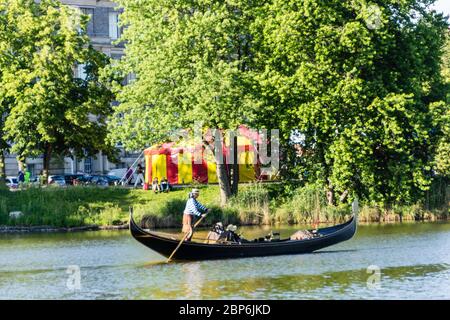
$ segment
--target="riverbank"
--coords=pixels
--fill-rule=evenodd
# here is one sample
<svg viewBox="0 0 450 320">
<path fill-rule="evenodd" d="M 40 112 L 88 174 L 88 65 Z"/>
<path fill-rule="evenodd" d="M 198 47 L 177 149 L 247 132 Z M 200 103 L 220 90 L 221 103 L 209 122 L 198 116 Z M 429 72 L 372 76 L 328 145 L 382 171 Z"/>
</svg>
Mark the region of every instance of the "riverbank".
<svg viewBox="0 0 450 320">
<path fill-rule="evenodd" d="M 67 228 L 65 227 L 40 226 L 33 226 L 29 227 L 23 226 L 0 226 L 0 234 L 6 234 L 29 233 L 54 233 L 77 232 L 90 231 L 113 230 L 124 230 L 129 228 L 129 224 L 123 224 L 125 225 L 113 226 L 102 226 L 94 225 L 90 226 L 72 227 Z"/>
<path fill-rule="evenodd" d="M 78 187 L 64 188 L 35 188 L 14 192 L 0 189 L 0 233 L 23 232 L 65 232 L 90 230 L 127 228 L 129 207 L 133 206 L 136 220 L 140 220 L 148 228 L 164 228 L 179 227 L 188 191 L 187 189 L 175 190 L 169 193 L 157 194 L 144 190 L 116 188 Z M 201 186 L 201 194 L 200 201 L 210 208 L 211 212 L 205 221 L 206 226 L 221 220 L 224 224 L 252 225 L 273 224 L 309 224 L 318 222 L 325 223 L 339 223 L 349 218 L 351 214 L 350 205 L 327 206 L 315 189 L 307 186 L 286 194 L 282 185 L 269 185 L 253 184 L 240 186 L 239 195 L 224 208 L 220 207 L 220 203 L 218 186 Z M 361 203 L 359 222 L 382 222 L 424 220 L 448 220 L 448 205 L 426 209 L 422 204 L 408 205 L 394 205 L 389 208 L 380 208 Z"/>
</svg>

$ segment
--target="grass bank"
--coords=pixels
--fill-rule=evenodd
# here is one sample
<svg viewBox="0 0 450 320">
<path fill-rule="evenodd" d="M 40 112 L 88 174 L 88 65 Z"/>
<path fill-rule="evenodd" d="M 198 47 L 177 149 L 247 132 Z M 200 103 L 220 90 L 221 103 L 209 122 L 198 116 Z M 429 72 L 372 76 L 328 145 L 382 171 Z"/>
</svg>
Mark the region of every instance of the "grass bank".
<svg viewBox="0 0 450 320">
<path fill-rule="evenodd" d="M 180 226 L 188 190 L 176 190 L 169 193 L 157 194 L 149 191 L 119 188 L 73 187 L 69 188 L 35 188 L 14 192 L 0 189 L 0 226 L 47 226 L 69 228 L 93 225 L 104 226 L 122 225 L 128 222 L 128 207 L 132 205 L 137 219 L 142 219 L 147 226 L 153 228 L 176 227 Z M 219 207 L 219 191 L 217 186 L 202 186 L 200 201 L 212 209 L 206 220 L 209 224 L 219 221 L 241 225 L 285 223 L 291 224 L 304 223 L 308 224 L 318 220 L 325 223 L 335 223 L 344 221 L 351 215 L 350 205 L 326 206 L 324 192 L 311 185 L 291 190 L 281 185 L 273 184 L 263 185 L 259 184 L 241 185 L 239 195 L 231 200 L 228 206 L 224 208 Z M 386 209 L 361 203 L 360 221 L 365 222 L 399 221 L 406 220 L 435 220 L 448 218 L 448 185 L 444 191 L 444 203 L 431 207 L 425 203 L 410 205 L 395 204 Z M 12 211 L 19 211 L 23 214 L 16 218 L 9 217 Z"/>
<path fill-rule="evenodd" d="M 186 196 L 186 190 L 175 191 L 165 194 L 155 194 L 149 191 L 118 188 L 74 187 L 66 188 L 50 187 L 48 188 L 31 188 L 21 191 L 11 192 L 0 189 L 0 225 L 23 226 L 50 225 L 56 227 L 74 227 L 94 224 L 99 225 L 118 225 L 127 223 L 129 206 L 133 206 L 135 213 L 138 217 L 146 216 L 147 222 L 154 226 L 163 227 L 174 226 L 181 217 L 181 213 L 184 207 Z M 214 188 L 205 188 L 201 198 L 205 203 L 213 208 L 213 213 L 216 214 L 217 192 Z M 14 211 L 19 211 L 23 214 L 17 218 L 11 218 L 9 213 Z"/>
</svg>

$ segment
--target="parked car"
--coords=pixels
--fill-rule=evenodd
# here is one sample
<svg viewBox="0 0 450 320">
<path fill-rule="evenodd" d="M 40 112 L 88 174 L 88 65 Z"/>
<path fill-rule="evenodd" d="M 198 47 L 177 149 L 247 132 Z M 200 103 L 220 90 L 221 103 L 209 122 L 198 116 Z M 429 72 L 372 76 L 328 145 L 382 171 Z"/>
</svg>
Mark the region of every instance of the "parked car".
<svg viewBox="0 0 450 320">
<path fill-rule="evenodd" d="M 73 184 L 76 185 L 86 185 L 90 184 L 90 179 L 91 181 L 92 177 L 91 175 L 80 175 L 80 176 L 73 180 Z"/>
<path fill-rule="evenodd" d="M 105 175 L 104 177 L 109 181 L 109 185 L 118 185 L 121 179 L 121 177 L 119 177 L 111 175 Z"/>
<path fill-rule="evenodd" d="M 62 187 L 67 185 L 65 179 L 66 178 L 62 175 L 53 175 L 48 177 L 48 184 L 51 185 L 60 186 Z"/>
<path fill-rule="evenodd" d="M 76 184 L 75 180 L 78 180 L 84 177 L 84 175 L 82 174 L 67 174 L 69 175 L 64 175 L 64 178 L 67 185 L 72 185 Z"/>
<path fill-rule="evenodd" d="M 103 186 L 110 186 L 117 185 L 119 182 L 121 178 L 115 176 L 105 175 L 94 175 L 90 177 L 89 184 Z"/>
<path fill-rule="evenodd" d="M 8 177 L 4 180 L 6 180 L 6 186 L 11 189 L 17 189 L 19 185 L 19 181 L 18 181 L 17 177 Z"/>
<path fill-rule="evenodd" d="M 118 169 L 114 169 L 109 171 L 107 175 L 109 176 L 113 176 L 118 177 L 121 179 L 126 175 L 127 169 L 128 168 L 120 168 Z M 129 182 L 130 184 L 134 182 L 137 176 L 136 172 L 135 174 L 134 172 Z"/>
<path fill-rule="evenodd" d="M 34 184 L 38 184 L 39 182 L 39 180 L 37 176 L 31 176 L 30 179 L 30 183 Z"/>
</svg>

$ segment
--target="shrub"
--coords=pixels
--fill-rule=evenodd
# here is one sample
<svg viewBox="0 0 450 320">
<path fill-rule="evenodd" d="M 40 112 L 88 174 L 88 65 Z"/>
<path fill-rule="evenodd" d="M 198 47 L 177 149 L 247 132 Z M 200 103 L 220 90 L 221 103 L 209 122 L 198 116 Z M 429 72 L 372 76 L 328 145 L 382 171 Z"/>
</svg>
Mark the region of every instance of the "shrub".
<svg viewBox="0 0 450 320">
<path fill-rule="evenodd" d="M 275 213 L 275 220 L 282 223 L 311 223 L 311 222 L 323 219 L 323 211 L 326 206 L 326 201 L 325 192 L 322 187 L 314 184 L 308 184 L 299 188 L 292 192 L 292 197 L 285 202 Z"/>
<path fill-rule="evenodd" d="M 368 222 L 376 221 L 380 221 L 381 214 L 381 210 L 379 207 L 375 206 L 363 205 L 360 210 L 359 215 L 359 221 Z"/>
<path fill-rule="evenodd" d="M 242 224 L 270 224 L 271 220 L 269 206 L 269 192 L 267 188 L 260 183 L 253 183 L 241 187 L 238 194 L 230 199 L 230 202 L 227 207 L 232 212 L 237 212 L 238 217 Z"/>
</svg>

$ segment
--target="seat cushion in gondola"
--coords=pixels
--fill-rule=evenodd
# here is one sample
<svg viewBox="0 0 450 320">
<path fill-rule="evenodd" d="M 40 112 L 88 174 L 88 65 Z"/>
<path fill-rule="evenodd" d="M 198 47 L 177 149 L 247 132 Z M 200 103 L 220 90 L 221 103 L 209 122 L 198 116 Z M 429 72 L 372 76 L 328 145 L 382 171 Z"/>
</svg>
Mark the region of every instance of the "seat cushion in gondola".
<svg viewBox="0 0 450 320">
<path fill-rule="evenodd" d="M 294 234 L 290 236 L 290 240 L 302 240 L 314 238 L 315 236 L 313 233 L 307 230 L 300 230 L 294 233 Z"/>
</svg>

